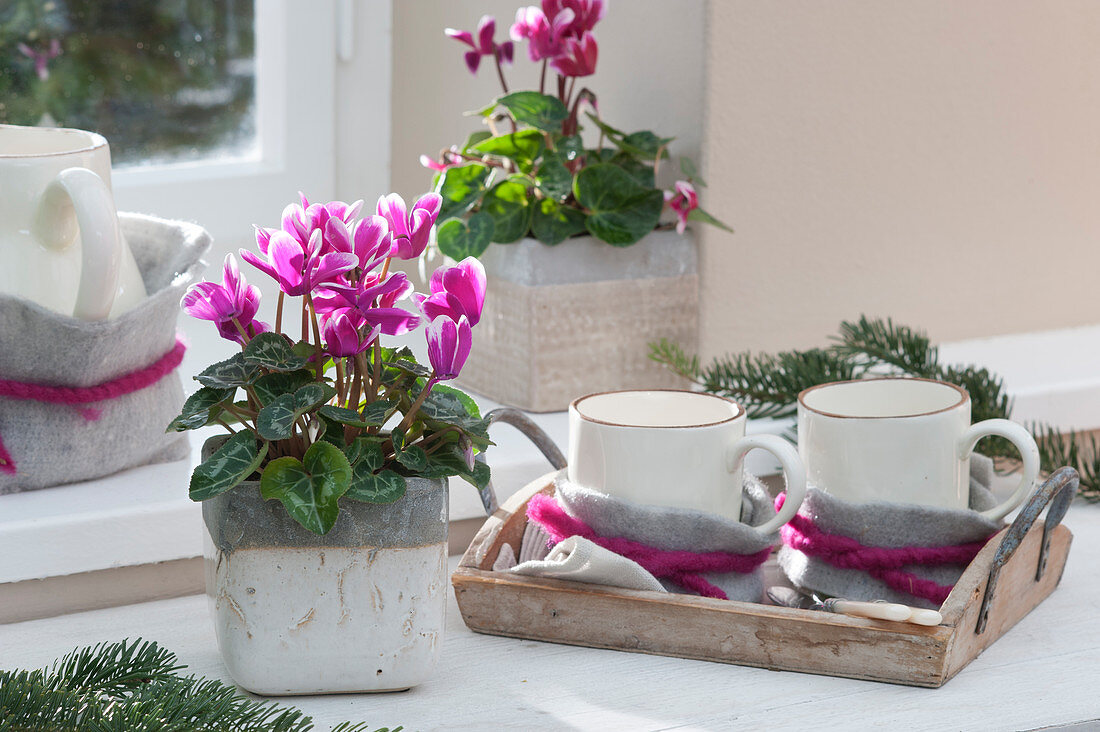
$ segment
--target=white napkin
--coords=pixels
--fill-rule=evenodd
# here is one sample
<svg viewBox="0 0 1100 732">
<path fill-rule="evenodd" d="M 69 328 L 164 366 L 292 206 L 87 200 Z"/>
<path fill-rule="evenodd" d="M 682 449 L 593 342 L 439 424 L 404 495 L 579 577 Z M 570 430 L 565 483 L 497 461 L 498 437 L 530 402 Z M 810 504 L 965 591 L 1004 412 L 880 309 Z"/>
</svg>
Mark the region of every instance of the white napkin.
<svg viewBox="0 0 1100 732">
<path fill-rule="evenodd" d="M 634 561 L 610 551 L 580 536 L 572 536 L 561 541 L 551 549 L 544 559 L 533 559 L 508 567 L 509 556 L 514 563 L 514 553 L 509 545 L 504 545 L 493 570 L 510 572 L 530 576 L 545 577 L 639 590 L 667 592 L 655 577 Z M 525 531 L 524 544 L 529 544 L 527 538 Z"/>
</svg>

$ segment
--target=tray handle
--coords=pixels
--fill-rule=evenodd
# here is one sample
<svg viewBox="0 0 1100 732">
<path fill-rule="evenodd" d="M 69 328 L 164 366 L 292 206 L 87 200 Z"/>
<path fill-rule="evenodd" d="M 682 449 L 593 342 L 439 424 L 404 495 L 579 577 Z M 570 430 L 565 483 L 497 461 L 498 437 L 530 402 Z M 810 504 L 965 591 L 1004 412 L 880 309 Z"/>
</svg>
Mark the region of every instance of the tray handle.
<svg viewBox="0 0 1100 732">
<path fill-rule="evenodd" d="M 522 411 L 511 407 L 500 407 L 489 412 L 486 416 L 490 426 L 498 422 L 510 424 L 527 437 L 541 452 L 556 471 L 566 467 L 567 461 L 551 437 Z M 487 515 L 493 515 L 499 507 L 497 497 L 491 479 L 484 489 L 480 490 L 481 499 Z"/>
<path fill-rule="evenodd" d="M 1079 487 L 1079 477 L 1077 471 L 1067 466 L 1058 469 L 1045 481 L 1026 504 L 1005 534 L 994 556 L 991 566 L 974 634 L 981 634 L 985 630 L 1000 571 L 1013 555 L 1041 512 L 1049 505 L 1044 523 L 1042 540 L 1036 572 L 1035 580 L 1040 581 L 1046 568 L 1052 534 L 1065 515 Z"/>
</svg>

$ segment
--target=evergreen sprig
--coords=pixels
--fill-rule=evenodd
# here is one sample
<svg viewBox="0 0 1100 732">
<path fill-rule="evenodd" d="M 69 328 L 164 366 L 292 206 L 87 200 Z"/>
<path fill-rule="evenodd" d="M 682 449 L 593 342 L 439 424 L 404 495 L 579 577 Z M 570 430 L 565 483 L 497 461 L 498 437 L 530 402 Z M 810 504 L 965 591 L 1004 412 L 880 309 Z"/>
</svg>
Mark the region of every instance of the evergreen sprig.
<svg viewBox="0 0 1100 732">
<path fill-rule="evenodd" d="M 47 669 L 0 671 L 0 732 L 28 732 L 32 730 L 50 730 L 57 732 L 200 732 L 206 730 L 232 730 L 236 732 L 306 732 L 315 728 L 312 719 L 299 710 L 241 696 L 233 686 L 195 676 L 182 677 L 175 673 L 184 668 L 174 654 L 155 643 L 140 640 L 103 643 L 74 650 Z M 368 724 L 346 722 L 334 728 L 334 732 L 359 732 L 369 729 Z"/>
<path fill-rule="evenodd" d="M 802 390 L 821 383 L 853 379 L 871 375 L 901 375 L 940 380 L 959 385 L 971 395 L 973 421 L 1010 417 L 1013 405 L 1001 377 L 980 366 L 940 364 L 939 349 L 924 332 L 886 320 L 861 316 L 857 321 L 843 321 L 828 348 L 766 354 L 738 353 L 716 358 L 704 366 L 697 355 L 688 355 L 677 345 L 664 340 L 650 345 L 650 358 L 710 392 L 739 400 L 752 418 L 786 418 L 797 414 L 797 395 Z M 1031 429 L 1039 446 L 1043 470 L 1051 471 L 1065 464 L 1075 467 L 1081 475 L 1080 496 L 1090 501 L 1100 501 L 1100 445 L 1092 435 L 1087 439 L 1071 432 L 1065 433 L 1047 425 L 1033 425 Z M 981 441 L 979 451 L 992 457 L 1014 457 L 1018 454 L 1007 440 L 992 436 Z"/>
</svg>

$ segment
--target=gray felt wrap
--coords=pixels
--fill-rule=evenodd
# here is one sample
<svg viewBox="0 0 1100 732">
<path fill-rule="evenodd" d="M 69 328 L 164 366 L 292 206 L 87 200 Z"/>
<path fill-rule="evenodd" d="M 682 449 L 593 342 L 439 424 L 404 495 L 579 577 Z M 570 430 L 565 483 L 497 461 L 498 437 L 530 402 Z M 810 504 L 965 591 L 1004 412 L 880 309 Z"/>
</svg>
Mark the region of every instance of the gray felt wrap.
<svg viewBox="0 0 1100 732">
<path fill-rule="evenodd" d="M 687 509 L 640 504 L 572 484 L 562 476 L 556 480 L 556 498 L 570 515 L 583 521 L 601 536 L 626 538 L 661 550 L 690 551 L 700 553 L 717 551 L 741 554 L 755 554 L 778 543 L 778 533 L 762 534 L 753 528 L 774 516 L 771 497 L 761 483 L 745 473 L 741 523 L 714 514 Z M 702 573 L 705 579 L 725 592 L 730 600 L 761 602 L 764 588 L 762 571 L 758 568 L 754 573 Z M 684 587 L 662 580 L 662 585 L 672 592 L 685 593 Z"/>
<path fill-rule="evenodd" d="M 992 460 L 975 453 L 970 460 L 970 508 L 962 510 L 886 502 L 858 503 L 841 500 L 811 486 L 799 513 L 810 518 L 825 533 L 850 537 L 869 547 L 944 546 L 980 541 L 1003 528 L 1003 522 L 985 518 L 978 512 L 994 507 L 998 502 L 989 489 L 993 476 Z M 929 608 L 936 607 L 935 603 L 892 589 L 880 580 L 860 570 L 838 568 L 784 545 L 778 552 L 778 563 L 794 586 L 826 595 L 856 600 L 882 600 Z M 943 585 L 954 585 L 965 569 L 965 565 L 942 565 L 938 566 L 907 566 L 902 570 Z"/>
<path fill-rule="evenodd" d="M 65 316 L 21 299 L 0 295 L 0 378 L 43 385 L 84 387 L 98 385 L 153 364 L 175 346 L 180 297 L 206 266 L 200 259 L 210 246 L 210 236 L 198 225 L 132 214 L 120 214 L 120 222 L 150 296 L 137 307 L 112 320 L 88 322 Z M 183 459 L 190 452 L 186 436 L 177 433 L 165 434 L 165 427 L 178 414 L 184 399 L 179 373 L 171 373 L 151 386 L 114 399 L 83 405 L 100 411 L 99 419 L 89 421 L 73 406 L 0 397 L 0 437 L 16 466 L 15 475 L 0 473 L 0 494 L 34 489 L 97 478 L 139 465 Z"/>
</svg>

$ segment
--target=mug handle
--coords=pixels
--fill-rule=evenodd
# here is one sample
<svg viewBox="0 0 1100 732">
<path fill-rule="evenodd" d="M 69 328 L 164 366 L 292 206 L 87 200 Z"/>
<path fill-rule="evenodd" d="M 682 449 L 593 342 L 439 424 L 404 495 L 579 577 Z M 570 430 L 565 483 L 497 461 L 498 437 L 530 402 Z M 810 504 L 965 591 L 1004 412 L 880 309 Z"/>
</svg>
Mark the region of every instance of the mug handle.
<svg viewBox="0 0 1100 732">
<path fill-rule="evenodd" d="M 991 509 L 980 512 L 982 516 L 994 520 L 1000 520 L 1022 503 L 1032 489 L 1040 471 L 1040 457 L 1038 448 L 1032 435 L 1021 425 L 1006 419 L 989 419 L 973 425 L 961 437 L 959 447 L 959 459 L 967 459 L 980 439 L 987 436 L 999 436 L 1009 440 L 1020 453 L 1022 461 L 1022 478 L 1014 493 L 1006 501 Z"/>
<path fill-rule="evenodd" d="M 769 534 L 777 530 L 793 518 L 804 500 L 806 492 L 806 473 L 799 454 L 789 442 L 777 435 L 762 434 L 742 437 L 733 444 L 727 456 L 727 470 L 732 473 L 736 471 L 739 464 L 746 453 L 755 448 L 760 448 L 769 452 L 779 460 L 785 477 L 787 496 L 781 509 L 769 520 L 763 524 L 754 528 L 761 533 Z"/>
<path fill-rule="evenodd" d="M 46 248 L 60 250 L 69 245 L 76 233 L 72 224 L 74 211 L 81 238 L 81 274 L 73 316 L 86 321 L 103 320 L 109 316 L 117 293 L 123 254 L 122 235 L 112 195 L 105 182 L 94 172 L 86 168 L 75 167 L 62 170 L 47 186 L 39 202 L 34 225 L 34 237 Z"/>
</svg>

